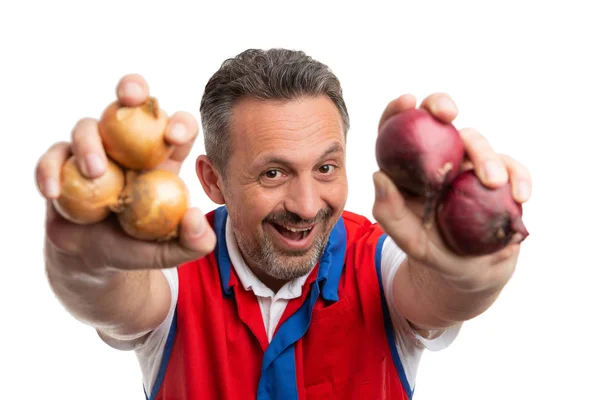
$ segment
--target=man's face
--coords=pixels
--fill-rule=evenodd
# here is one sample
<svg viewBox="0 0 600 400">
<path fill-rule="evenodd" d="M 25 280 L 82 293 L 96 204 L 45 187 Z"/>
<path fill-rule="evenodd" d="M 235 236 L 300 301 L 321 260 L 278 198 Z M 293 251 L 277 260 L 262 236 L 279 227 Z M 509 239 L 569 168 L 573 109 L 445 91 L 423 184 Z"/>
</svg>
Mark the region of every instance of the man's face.
<svg viewBox="0 0 600 400">
<path fill-rule="evenodd" d="M 232 154 L 228 162 L 227 177 L 223 190 L 225 201 L 237 241 L 244 259 L 259 277 L 286 281 L 305 274 L 315 265 L 327 243 L 329 233 L 341 215 L 347 198 L 347 181 L 345 165 L 345 141 L 341 116 L 334 104 L 327 96 L 289 101 L 267 101 L 245 98 L 234 106 L 231 124 Z"/>
</svg>

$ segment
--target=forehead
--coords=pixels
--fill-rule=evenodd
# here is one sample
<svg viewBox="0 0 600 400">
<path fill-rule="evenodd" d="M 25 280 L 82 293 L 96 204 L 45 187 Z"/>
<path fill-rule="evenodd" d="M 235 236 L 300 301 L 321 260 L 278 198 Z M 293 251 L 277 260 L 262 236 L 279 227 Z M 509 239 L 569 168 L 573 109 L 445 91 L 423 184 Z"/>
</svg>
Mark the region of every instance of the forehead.
<svg viewBox="0 0 600 400">
<path fill-rule="evenodd" d="M 327 95 L 317 97 L 305 97 L 293 100 L 263 100 L 252 98 L 244 98 L 238 101 L 233 108 L 230 131 L 234 153 L 247 153 L 257 156 L 260 152 L 278 150 L 296 150 L 325 146 L 333 141 L 345 143 L 342 118 L 335 105 Z"/>
</svg>

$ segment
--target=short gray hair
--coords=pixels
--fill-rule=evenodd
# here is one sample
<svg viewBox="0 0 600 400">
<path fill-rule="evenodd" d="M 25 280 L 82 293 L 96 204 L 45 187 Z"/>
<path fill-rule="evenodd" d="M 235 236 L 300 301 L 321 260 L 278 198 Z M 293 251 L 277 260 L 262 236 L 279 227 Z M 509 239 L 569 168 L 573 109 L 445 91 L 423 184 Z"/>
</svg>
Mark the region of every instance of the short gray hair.
<svg viewBox="0 0 600 400">
<path fill-rule="evenodd" d="M 322 95 L 328 95 L 341 114 L 345 136 L 349 129 L 349 115 L 342 94 L 340 82 L 328 66 L 309 57 L 304 52 L 284 49 L 249 49 L 223 62 L 220 68 L 208 81 L 201 101 L 200 110 L 206 154 L 219 172 L 225 173 L 228 159 L 231 153 L 231 142 L 229 132 L 229 122 L 235 102 L 243 97 L 251 97 L 263 100 L 291 100 L 306 96 L 316 97 Z"/>
</svg>

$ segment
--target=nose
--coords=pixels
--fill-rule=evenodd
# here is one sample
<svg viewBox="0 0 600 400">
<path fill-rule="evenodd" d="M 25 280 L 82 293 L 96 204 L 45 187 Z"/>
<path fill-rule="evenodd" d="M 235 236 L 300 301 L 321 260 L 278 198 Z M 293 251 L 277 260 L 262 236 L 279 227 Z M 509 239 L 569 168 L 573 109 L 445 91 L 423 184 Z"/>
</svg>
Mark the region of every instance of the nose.
<svg viewBox="0 0 600 400">
<path fill-rule="evenodd" d="M 289 187 L 290 189 L 286 197 L 285 203 L 284 205 L 287 211 L 297 214 L 300 217 L 305 220 L 310 220 L 316 217 L 318 213 L 325 205 L 325 204 L 321 197 L 319 190 L 319 184 L 311 178 L 298 177 L 291 182 Z"/>
</svg>

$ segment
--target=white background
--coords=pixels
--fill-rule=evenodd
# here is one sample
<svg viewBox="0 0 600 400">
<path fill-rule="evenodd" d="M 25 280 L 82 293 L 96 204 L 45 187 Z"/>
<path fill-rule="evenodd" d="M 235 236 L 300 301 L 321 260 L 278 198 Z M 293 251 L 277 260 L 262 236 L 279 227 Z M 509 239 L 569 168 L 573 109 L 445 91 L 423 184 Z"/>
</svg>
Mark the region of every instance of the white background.
<svg viewBox="0 0 600 400">
<path fill-rule="evenodd" d="M 370 216 L 373 197 L 371 176 L 376 167 L 373 151 L 378 119 L 387 102 L 403 93 L 412 92 L 420 99 L 435 91 L 448 91 L 460 107 L 456 126 L 479 128 L 499 152 L 507 152 L 528 166 L 534 178 L 533 197 L 524 209 L 524 218 L 531 235 L 524 244 L 518 270 L 498 301 L 483 315 L 467 323 L 453 346 L 443 352 L 426 354 L 419 369 L 415 399 L 598 399 L 598 283 L 600 233 L 597 144 L 600 109 L 600 29 L 593 1 L 470 1 L 364 1 L 355 6 L 344 2 L 287 2 L 115 1 L 52 1 L 1 2 L 0 11 L 0 68 L 2 205 L 0 303 L 1 308 L 0 397 L 14 399 L 143 399 L 141 377 L 134 355 L 110 349 L 97 338 L 93 330 L 72 319 L 54 298 L 45 279 L 42 255 L 44 204 L 34 185 L 33 170 L 38 157 L 55 141 L 68 140 L 73 124 L 83 116 L 97 117 L 114 96 L 115 84 L 124 73 L 139 72 L 148 79 L 152 93 L 169 113 L 182 109 L 196 115 L 205 83 L 223 60 L 251 47 L 285 47 L 301 49 L 332 67 L 342 83 L 352 122 L 348 148 L 350 191 L 347 209 Z M 182 169 L 196 205 L 207 211 L 214 207 L 197 183 L 191 156 Z M 202 140 L 197 140 L 192 156 L 203 152 Z"/>
</svg>

